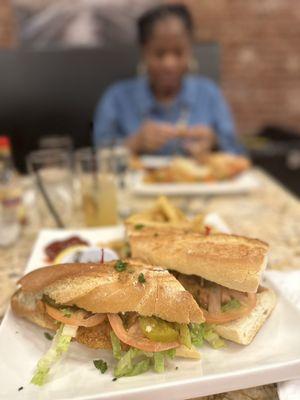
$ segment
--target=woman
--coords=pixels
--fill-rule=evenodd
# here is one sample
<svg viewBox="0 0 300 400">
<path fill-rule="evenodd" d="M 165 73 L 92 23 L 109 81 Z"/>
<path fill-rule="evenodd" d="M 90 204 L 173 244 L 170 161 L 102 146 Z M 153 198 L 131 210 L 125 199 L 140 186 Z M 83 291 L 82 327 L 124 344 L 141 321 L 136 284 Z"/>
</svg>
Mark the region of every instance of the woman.
<svg viewBox="0 0 300 400">
<path fill-rule="evenodd" d="M 217 146 L 221 150 L 234 153 L 238 153 L 242 151 L 237 141 L 232 117 L 222 93 L 214 83 L 208 79 L 198 76 L 194 76 L 187 74 L 192 57 L 192 42 L 193 26 L 191 16 L 184 5 L 162 5 L 146 13 L 138 20 L 138 33 L 142 54 L 142 59 L 145 69 L 146 75 L 118 83 L 110 87 L 97 107 L 94 124 L 95 129 L 94 136 L 95 144 L 99 146 L 105 142 L 118 139 L 124 140 L 125 144 L 135 153 L 150 153 L 161 154 L 188 153 L 197 157 Z"/>
</svg>

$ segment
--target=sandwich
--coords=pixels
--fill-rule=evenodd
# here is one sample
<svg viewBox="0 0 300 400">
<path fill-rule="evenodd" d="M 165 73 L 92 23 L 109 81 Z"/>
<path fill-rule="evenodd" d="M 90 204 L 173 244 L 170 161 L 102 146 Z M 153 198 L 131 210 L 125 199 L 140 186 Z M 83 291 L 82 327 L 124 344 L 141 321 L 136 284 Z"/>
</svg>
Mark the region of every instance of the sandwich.
<svg viewBox="0 0 300 400">
<path fill-rule="evenodd" d="M 213 179 L 219 181 L 232 178 L 249 169 L 252 163 L 245 157 L 227 153 L 219 152 L 215 152 L 204 156 L 202 160 L 210 171 Z"/>
<path fill-rule="evenodd" d="M 145 183 L 192 183 L 201 182 L 206 180 L 210 178 L 210 169 L 205 165 L 201 165 L 196 161 L 192 159 L 181 157 L 176 157 L 172 159 L 169 165 L 158 168 L 147 169 L 145 173 L 144 180 Z"/>
<path fill-rule="evenodd" d="M 265 242 L 241 236 L 225 234 L 210 234 L 204 235 L 171 229 L 160 232 L 154 228 L 146 227 L 139 231 L 130 231 L 129 236 L 132 257 L 140 259 L 154 266 L 158 265 L 168 269 L 194 297 L 202 311 L 207 323 L 213 325 L 215 332 L 224 338 L 237 343 L 245 345 L 250 343 L 271 313 L 276 303 L 276 297 L 272 290 L 260 286 L 261 275 L 267 264 L 267 255 L 269 247 Z"/>
<path fill-rule="evenodd" d="M 214 152 L 203 156 L 202 155 L 200 160 L 196 160 L 182 157 L 176 157 L 172 159 L 169 165 L 158 168 L 154 168 L 146 170 L 144 178 L 144 183 L 191 183 L 223 181 L 223 180 L 230 179 L 249 169 L 251 165 L 250 161 L 246 157 L 220 152 Z"/>
<path fill-rule="evenodd" d="M 176 356 L 199 359 L 200 355 L 193 345 L 201 340 L 199 327 L 204 321 L 203 313 L 190 293 L 186 291 L 173 275 L 166 270 L 128 259 L 96 264 L 63 264 L 41 268 L 27 274 L 18 282 L 20 287 L 11 299 L 11 307 L 15 315 L 22 317 L 43 328 L 56 332 L 49 350 L 40 360 L 31 382 L 37 385 L 43 385 L 47 380 L 50 369 L 67 350 L 72 339 L 93 349 L 111 349 L 117 361 L 114 371 L 115 378 L 140 374 L 153 367 L 156 372 L 164 372 L 165 359 Z M 96 360 L 98 365 L 105 367 L 106 361 Z"/>
</svg>

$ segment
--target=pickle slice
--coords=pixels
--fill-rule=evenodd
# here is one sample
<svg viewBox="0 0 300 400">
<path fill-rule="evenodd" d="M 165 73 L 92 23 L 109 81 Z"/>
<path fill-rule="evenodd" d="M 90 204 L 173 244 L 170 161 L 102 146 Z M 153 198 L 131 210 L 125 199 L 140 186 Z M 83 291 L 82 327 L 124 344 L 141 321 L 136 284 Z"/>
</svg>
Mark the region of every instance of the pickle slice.
<svg viewBox="0 0 300 400">
<path fill-rule="evenodd" d="M 147 338 L 153 341 L 162 342 L 171 342 L 176 341 L 179 337 L 179 332 L 174 328 L 173 324 L 160 319 L 155 317 L 140 317 L 139 320 L 140 326 L 143 333 Z"/>
</svg>

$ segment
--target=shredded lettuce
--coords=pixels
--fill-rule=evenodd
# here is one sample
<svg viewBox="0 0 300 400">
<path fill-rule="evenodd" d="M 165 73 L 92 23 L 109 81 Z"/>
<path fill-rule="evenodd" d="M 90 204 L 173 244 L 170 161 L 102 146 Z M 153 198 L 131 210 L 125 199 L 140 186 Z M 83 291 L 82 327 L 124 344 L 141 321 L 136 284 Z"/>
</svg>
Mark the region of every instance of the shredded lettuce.
<svg viewBox="0 0 300 400">
<path fill-rule="evenodd" d="M 165 356 L 171 359 L 173 359 L 175 357 L 176 353 L 176 349 L 174 348 L 172 349 L 166 350 L 162 352 Z"/>
<path fill-rule="evenodd" d="M 153 354 L 154 366 L 154 371 L 159 373 L 163 373 L 165 369 L 165 358 L 163 352 L 157 352 Z"/>
<path fill-rule="evenodd" d="M 121 343 L 119 339 L 112 330 L 111 330 L 110 334 L 112 347 L 113 351 L 113 356 L 118 360 L 120 360 L 122 356 Z"/>
<path fill-rule="evenodd" d="M 123 377 L 127 377 L 136 375 L 141 374 L 149 370 L 152 365 L 154 370 L 154 371 L 160 373 L 164 372 L 165 368 L 165 358 L 173 358 L 175 355 L 175 349 L 159 352 L 144 352 L 135 348 L 131 347 L 123 356 L 119 361 L 114 371 L 114 375 L 116 378 Z"/>
<path fill-rule="evenodd" d="M 119 361 L 116 367 L 115 366 L 114 374 L 116 378 L 123 376 L 130 376 L 129 374 L 131 373 L 134 368 L 134 366 L 133 359 L 140 355 L 142 352 L 139 350 L 135 348 L 131 347 L 119 360 Z"/>
<path fill-rule="evenodd" d="M 214 349 L 218 349 L 224 347 L 225 347 L 225 343 L 220 337 L 214 330 L 214 326 L 212 325 L 205 324 L 204 334 L 204 338 Z"/>
<path fill-rule="evenodd" d="M 44 385 L 48 376 L 50 369 L 54 364 L 58 362 L 62 355 L 68 350 L 71 340 L 74 335 L 74 332 L 70 330 L 70 326 L 65 326 L 62 323 L 55 335 L 51 344 L 51 346 L 44 356 L 38 361 L 36 372 L 30 382 L 36 385 L 40 386 Z"/>
<path fill-rule="evenodd" d="M 221 307 L 221 311 L 224 312 L 231 311 L 229 310 L 237 309 L 241 307 L 241 304 L 239 300 L 237 299 L 232 299 L 229 301 Z"/>
<path fill-rule="evenodd" d="M 122 355 L 121 345 L 119 340 L 114 333 L 111 333 L 111 340 L 113 348 L 113 353 L 118 362 L 114 370 L 114 375 L 116 378 L 133 376 L 141 374 L 149 370 L 153 366 L 154 371 L 159 373 L 164 372 L 165 366 L 165 358 L 170 358 L 171 359 L 175 357 L 176 349 L 171 349 L 166 351 L 158 352 L 145 352 L 136 348 L 130 347 L 128 351 Z"/>
<path fill-rule="evenodd" d="M 189 325 L 191 340 L 192 344 L 197 347 L 202 347 L 202 346 L 204 342 L 204 324 L 198 324 L 192 323 Z"/>
<path fill-rule="evenodd" d="M 185 324 L 180 324 L 180 332 L 179 339 L 180 343 L 184 345 L 188 348 L 190 349 L 192 347 L 191 336 L 190 331 L 187 325 Z"/>
<path fill-rule="evenodd" d="M 133 376 L 141 374 L 148 371 L 150 368 L 150 359 L 145 359 L 136 363 L 131 370 L 126 376 Z"/>
<path fill-rule="evenodd" d="M 209 325 L 209 324 L 204 323 L 202 324 L 190 324 L 189 329 L 190 327 L 191 343 L 197 347 L 201 347 L 203 344 L 205 339 L 214 349 L 218 349 L 225 346 L 225 343 L 215 331 L 213 325 Z"/>
</svg>

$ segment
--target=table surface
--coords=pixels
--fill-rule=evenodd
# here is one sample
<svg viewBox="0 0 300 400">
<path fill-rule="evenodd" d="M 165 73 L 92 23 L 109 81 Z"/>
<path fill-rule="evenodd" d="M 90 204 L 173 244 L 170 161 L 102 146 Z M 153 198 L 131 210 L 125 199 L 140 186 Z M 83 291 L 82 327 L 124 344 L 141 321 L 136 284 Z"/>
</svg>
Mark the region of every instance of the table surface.
<svg viewBox="0 0 300 400">
<path fill-rule="evenodd" d="M 263 171 L 255 169 L 254 173 L 261 183 L 260 189 L 254 192 L 246 194 L 222 196 L 188 197 L 174 198 L 174 202 L 178 204 L 184 211 L 191 213 L 200 213 L 217 212 L 224 220 L 234 233 L 258 238 L 267 241 L 271 246 L 271 252 L 269 262 L 269 267 L 279 269 L 300 268 L 300 202 L 282 186 Z M 0 250 L 0 318 L 4 313 L 10 297 L 15 289 L 17 279 L 21 276 L 35 240 L 41 226 L 33 218 L 23 229 L 22 235 L 14 246 Z M 276 385 L 270 385 L 216 395 L 201 398 L 208 400 L 270 400 L 278 399 Z M 133 197 L 128 193 L 123 199 L 128 211 L 135 212 L 148 207 L 153 203 L 153 199 Z M 72 227 L 82 227 L 82 218 L 74 219 Z M 26 190 L 32 190 L 31 183 L 26 179 Z M 28 215 L 33 216 L 32 212 L 34 208 L 27 204 L 28 210 Z M 43 220 L 43 227 L 48 227 L 47 221 Z"/>
</svg>

